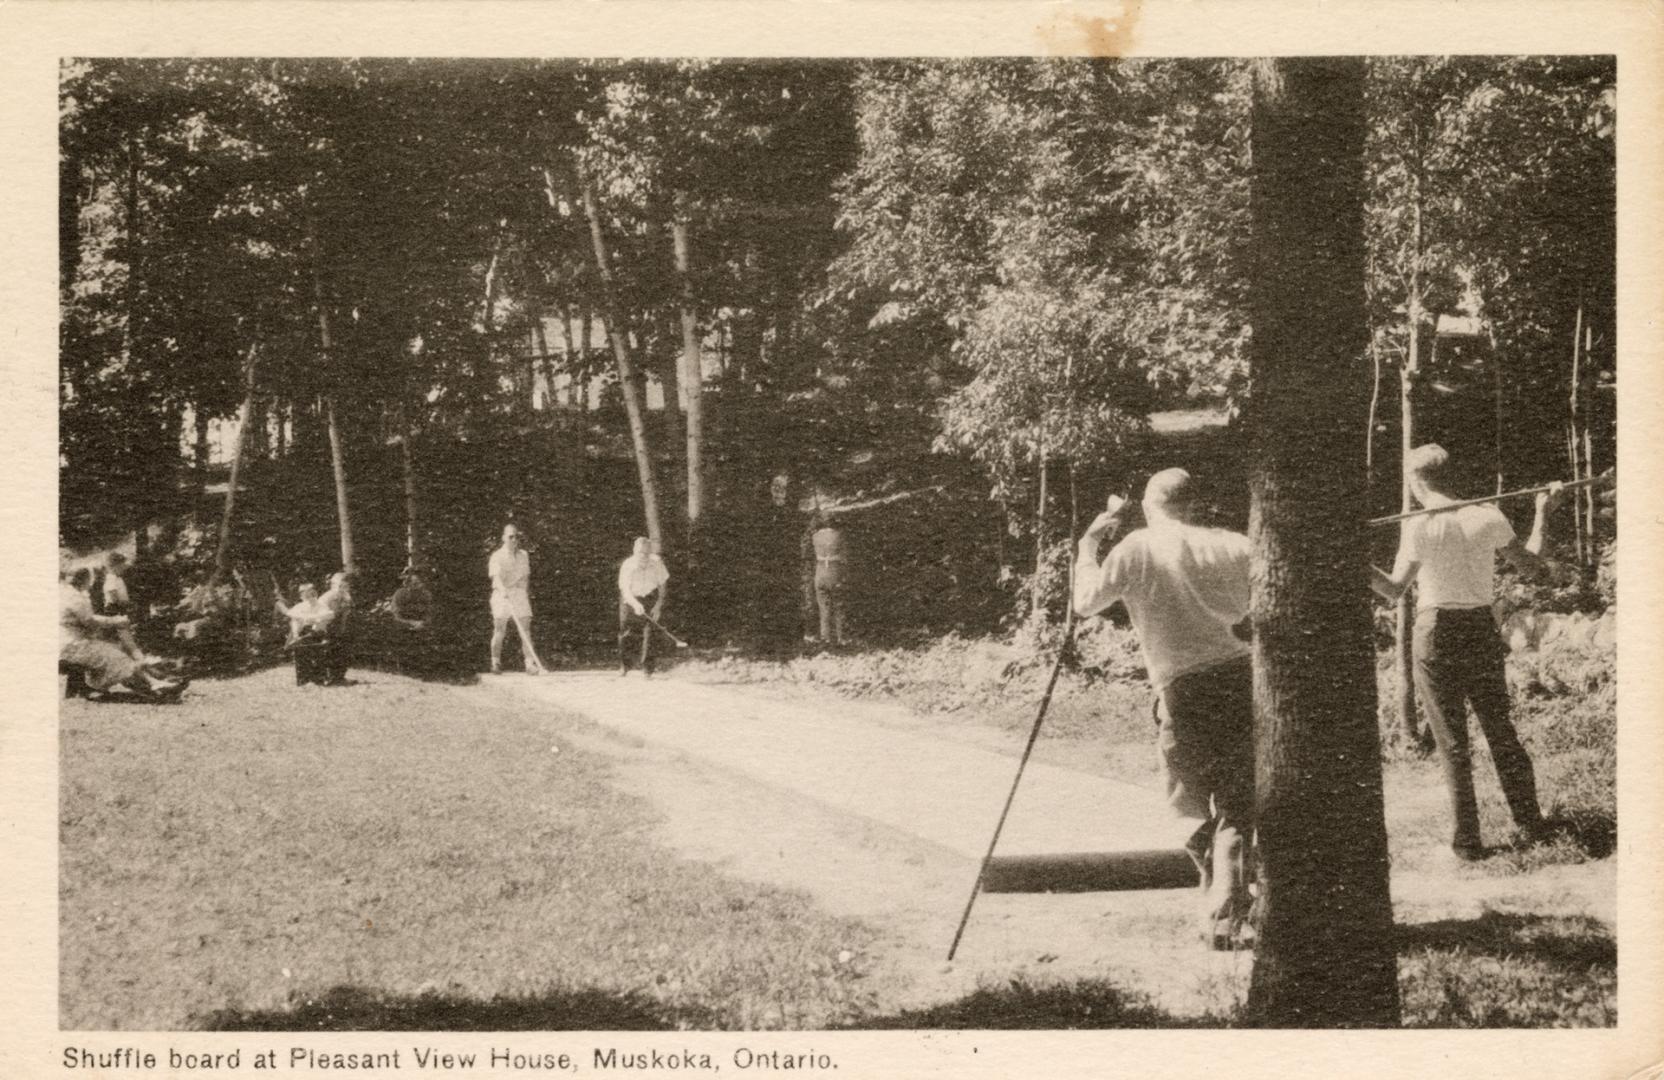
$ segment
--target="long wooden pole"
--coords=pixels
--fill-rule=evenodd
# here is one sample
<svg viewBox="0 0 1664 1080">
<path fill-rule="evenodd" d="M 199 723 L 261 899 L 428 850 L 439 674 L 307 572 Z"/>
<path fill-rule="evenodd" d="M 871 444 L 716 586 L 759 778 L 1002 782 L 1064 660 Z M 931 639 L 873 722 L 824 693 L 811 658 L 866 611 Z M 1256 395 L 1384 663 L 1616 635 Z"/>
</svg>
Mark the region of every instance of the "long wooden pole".
<svg viewBox="0 0 1664 1080">
<path fill-rule="evenodd" d="M 1549 484 L 1422 508 L 1408 512 L 1371 519 L 1367 524 L 1374 526 L 1390 524 L 1417 517 L 1445 512 L 1469 506 L 1480 505 L 1549 491 L 1554 485 Z M 1611 482 L 1611 474 L 1594 477 L 1587 477 L 1561 484 L 1563 489 L 1577 489 Z"/>
</svg>

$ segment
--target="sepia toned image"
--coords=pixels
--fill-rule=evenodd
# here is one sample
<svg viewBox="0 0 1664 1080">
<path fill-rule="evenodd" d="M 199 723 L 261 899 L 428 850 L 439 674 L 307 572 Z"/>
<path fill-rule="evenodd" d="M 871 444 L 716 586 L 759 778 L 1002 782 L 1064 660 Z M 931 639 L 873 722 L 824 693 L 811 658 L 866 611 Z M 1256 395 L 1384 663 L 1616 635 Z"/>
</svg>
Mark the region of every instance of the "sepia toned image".
<svg viewBox="0 0 1664 1080">
<path fill-rule="evenodd" d="M 1400 55 L 1309 58 L 693 59 L 63 58 L 59 71 L 59 385 L 58 1026 L 65 1031 L 793 1032 L 1128 1028 L 1611 1028 L 1618 1023 L 1617 747 L 1618 65 L 1613 55 Z M 807 1037 L 707 1052 L 728 1068 L 836 1069 L 836 1054 Z M 422 1068 L 410 1050 L 325 1042 L 290 1068 Z M 580 1068 L 677 1068 L 628 1045 L 583 1044 Z"/>
</svg>

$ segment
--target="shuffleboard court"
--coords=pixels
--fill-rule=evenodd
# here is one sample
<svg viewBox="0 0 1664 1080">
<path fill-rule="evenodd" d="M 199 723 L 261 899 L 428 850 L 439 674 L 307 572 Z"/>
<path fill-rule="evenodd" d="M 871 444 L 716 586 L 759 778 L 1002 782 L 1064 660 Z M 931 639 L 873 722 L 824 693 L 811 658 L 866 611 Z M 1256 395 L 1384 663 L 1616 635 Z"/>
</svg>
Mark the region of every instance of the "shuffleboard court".
<svg viewBox="0 0 1664 1080">
<path fill-rule="evenodd" d="M 841 702 L 831 711 L 824 702 L 800 703 L 736 686 L 708 686 L 662 676 L 654 679 L 595 672 L 571 672 L 536 678 L 508 677 L 492 682 L 503 691 L 584 715 L 602 726 L 904 832 L 963 856 L 981 859 L 1014 774 L 1020 744 L 1008 755 L 907 730 L 909 714 L 899 706 Z M 1059 766 L 1030 762 L 996 853 L 1003 856 L 1175 852 L 1196 823 L 1173 817 L 1159 791 Z"/>
</svg>

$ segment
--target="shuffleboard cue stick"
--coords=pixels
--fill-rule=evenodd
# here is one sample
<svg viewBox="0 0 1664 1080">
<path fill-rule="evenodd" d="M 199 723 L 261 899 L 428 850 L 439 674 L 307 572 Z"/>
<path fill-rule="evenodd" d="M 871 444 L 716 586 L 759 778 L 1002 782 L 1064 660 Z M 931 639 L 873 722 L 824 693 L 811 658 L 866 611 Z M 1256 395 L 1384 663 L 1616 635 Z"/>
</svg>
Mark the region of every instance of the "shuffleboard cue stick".
<svg viewBox="0 0 1664 1080">
<path fill-rule="evenodd" d="M 689 647 L 686 641 L 678 637 L 663 626 L 658 621 L 644 613 L 642 617 L 648 624 L 657 629 L 662 633 L 679 648 L 685 648 Z"/>
<path fill-rule="evenodd" d="M 989 867 L 1001 833 L 1006 822 L 1022 777 L 1038 737 L 1063 665 L 1071 652 L 1076 622 L 1073 593 L 1074 573 L 1072 560 L 1071 565 L 1069 606 L 1062 640 L 1019 763 L 987 849 L 980 863 L 978 873 L 947 954 L 948 962 L 953 960 Z M 1107 509 L 1115 510 L 1127 504 L 1127 499 L 1111 495 Z"/>
<path fill-rule="evenodd" d="M 980 863 L 978 873 L 947 954 L 947 959 L 950 963 L 955 955 L 991 861 L 1000 835 L 1014 801 L 1023 774 L 1037 740 L 1062 668 L 1071 648 L 1074 629 L 1073 607 L 1071 598 L 1070 616 L 1032 727 L 1018 765 L 1015 775 L 987 849 Z"/>
<path fill-rule="evenodd" d="M 1394 523 L 1420 516 L 1435 514 L 1464 507 L 1491 503 L 1546 492 L 1554 486 L 1550 484 L 1466 500 L 1461 500 L 1430 507 L 1425 507 L 1412 511 L 1371 519 L 1367 524 L 1374 526 Z M 1613 477 L 1610 473 L 1560 484 L 1563 491 L 1612 482 Z"/>
</svg>

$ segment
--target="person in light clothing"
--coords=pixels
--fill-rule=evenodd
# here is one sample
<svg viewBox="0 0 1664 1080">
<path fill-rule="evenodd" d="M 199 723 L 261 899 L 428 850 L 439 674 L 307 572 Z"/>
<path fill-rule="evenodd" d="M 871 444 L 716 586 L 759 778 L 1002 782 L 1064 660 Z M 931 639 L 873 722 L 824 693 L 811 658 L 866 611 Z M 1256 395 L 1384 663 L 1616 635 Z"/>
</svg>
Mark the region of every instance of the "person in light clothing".
<svg viewBox="0 0 1664 1080">
<path fill-rule="evenodd" d="M 79 671 L 89 689 L 101 692 L 122 688 L 129 689 L 148 699 L 160 699 L 177 696 L 188 681 L 159 678 L 147 666 L 110 638 L 130 626 L 126 615 L 102 615 L 94 612 L 90 593 L 93 583 L 92 571 L 83 566 L 60 583 L 60 663 Z"/>
<path fill-rule="evenodd" d="M 543 667 L 534 647 L 531 634 L 532 610 L 529 595 L 530 564 L 528 554 L 521 548 L 518 529 L 511 523 L 503 529 L 501 546 L 493 552 L 487 565 L 492 587 L 490 605 L 493 621 L 493 632 L 490 645 L 491 670 L 495 674 L 502 673 L 501 652 L 508 622 L 513 620 L 521 644 L 526 671 L 530 674 L 541 674 Z"/>
<path fill-rule="evenodd" d="M 1239 533 L 1192 524 L 1196 510 L 1191 476 L 1182 469 L 1168 469 L 1150 478 L 1142 502 L 1147 525 L 1128 534 L 1099 561 L 1100 546 L 1119 530 L 1125 503 L 1117 498 L 1092 522 L 1079 543 L 1073 600 L 1076 613 L 1086 617 L 1103 611 L 1118 600 L 1126 605 L 1158 698 L 1158 754 L 1169 804 L 1180 817 L 1200 822 L 1184 844 L 1201 874 L 1204 935 L 1214 948 L 1231 949 L 1250 943 L 1249 851 L 1254 827 L 1254 756 L 1250 648 L 1239 629 L 1249 610 L 1249 538 Z"/>
<path fill-rule="evenodd" d="M 1538 495 L 1532 532 L 1523 544 L 1495 505 L 1474 505 L 1405 520 L 1392 574 L 1371 567 L 1371 585 L 1382 597 L 1395 602 L 1413 581 L 1417 591 L 1413 640 L 1415 688 L 1434 734 L 1453 815 L 1451 850 L 1459 858 L 1470 861 L 1484 857 L 1470 753 L 1467 708 L 1471 704 L 1488 745 L 1506 801 L 1521 838 L 1530 842 L 1547 835 L 1538 800 L 1533 765 L 1513 726 L 1504 666 L 1506 650 L 1492 612 L 1495 559 L 1499 553 L 1523 573 L 1564 576 L 1569 568 L 1540 556 L 1545 518 L 1562 499 L 1560 484 Z M 1413 450 L 1406 462 L 1412 494 L 1422 507 L 1432 508 L 1458 501 L 1447 492 L 1449 456 L 1439 445 L 1427 444 Z"/>
<path fill-rule="evenodd" d="M 647 618 L 655 622 L 659 621 L 668 589 L 669 572 L 648 537 L 636 537 L 631 555 L 620 564 L 618 576 L 618 652 L 621 675 L 627 674 L 630 666 L 629 636 L 639 627 L 640 635 L 639 659 L 644 674 L 650 676 L 653 670 L 652 647 L 652 627 Z"/>
</svg>

